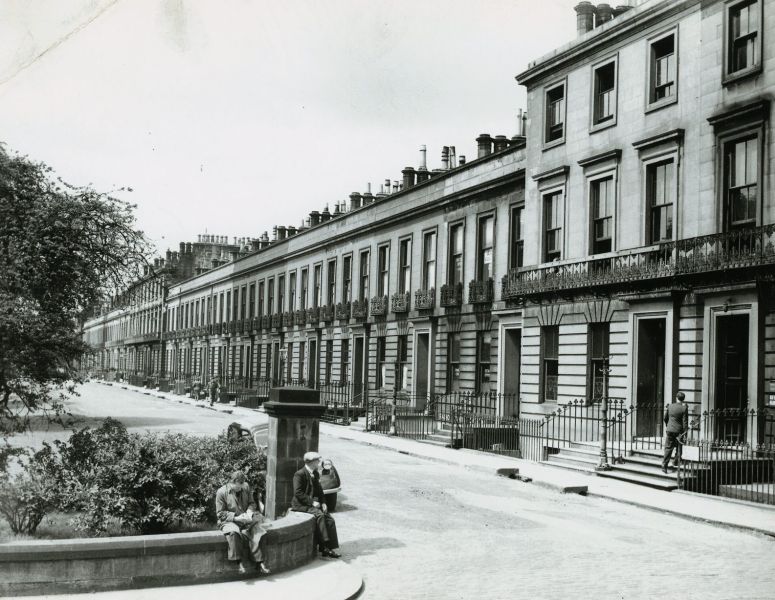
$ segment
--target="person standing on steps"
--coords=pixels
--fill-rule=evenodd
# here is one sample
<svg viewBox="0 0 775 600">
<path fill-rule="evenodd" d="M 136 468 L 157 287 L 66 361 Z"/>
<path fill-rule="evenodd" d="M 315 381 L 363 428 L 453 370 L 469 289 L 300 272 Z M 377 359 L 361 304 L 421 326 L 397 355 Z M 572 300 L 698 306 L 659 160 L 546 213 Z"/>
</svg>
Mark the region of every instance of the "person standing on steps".
<svg viewBox="0 0 775 600">
<path fill-rule="evenodd" d="M 662 472 L 668 473 L 668 464 L 673 453 L 673 449 L 677 450 L 673 466 L 677 467 L 681 461 L 683 441 L 680 437 L 688 431 L 688 408 L 684 401 L 685 397 L 684 393 L 679 391 L 674 400 L 667 408 L 664 415 L 665 431 L 665 444 L 664 457 L 662 463 Z"/>
</svg>

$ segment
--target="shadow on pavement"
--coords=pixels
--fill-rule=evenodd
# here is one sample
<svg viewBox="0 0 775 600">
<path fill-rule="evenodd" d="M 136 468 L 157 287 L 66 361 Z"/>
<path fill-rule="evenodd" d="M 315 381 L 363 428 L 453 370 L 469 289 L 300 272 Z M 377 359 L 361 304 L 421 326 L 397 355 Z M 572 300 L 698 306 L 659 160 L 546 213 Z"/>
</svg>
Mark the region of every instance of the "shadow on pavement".
<svg viewBox="0 0 775 600">
<path fill-rule="evenodd" d="M 361 556 L 373 554 L 380 550 L 406 547 L 405 544 L 400 540 L 396 538 L 382 537 L 378 538 L 367 538 L 352 540 L 346 540 L 343 546 L 344 552 L 352 557 L 357 556 Z"/>
</svg>

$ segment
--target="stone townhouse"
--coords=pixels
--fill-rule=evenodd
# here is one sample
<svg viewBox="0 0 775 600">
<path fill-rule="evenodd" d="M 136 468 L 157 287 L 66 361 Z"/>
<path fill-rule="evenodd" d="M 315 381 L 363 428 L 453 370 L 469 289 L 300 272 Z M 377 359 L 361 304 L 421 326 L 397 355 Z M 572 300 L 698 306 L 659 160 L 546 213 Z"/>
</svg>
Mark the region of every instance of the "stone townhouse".
<svg viewBox="0 0 775 600">
<path fill-rule="evenodd" d="M 775 4 L 772 0 L 650 1 L 616 9 L 583 1 L 577 5 L 578 38 L 533 62 L 516 78 L 528 92 L 524 225 L 524 267 L 511 269 L 502 282 L 502 300 L 515 310 L 497 315 L 501 327 L 513 327 L 521 333 L 520 386 L 523 414 L 545 415 L 573 399 L 621 398 L 628 404 L 657 409 L 636 411 L 634 434 L 647 437 L 661 434 L 662 405 L 681 389 L 695 416 L 715 409 L 748 410 L 775 404 L 775 220 L 772 104 L 775 92 Z M 703 436 L 761 442 L 765 433 L 735 416 L 717 419 Z"/>
</svg>

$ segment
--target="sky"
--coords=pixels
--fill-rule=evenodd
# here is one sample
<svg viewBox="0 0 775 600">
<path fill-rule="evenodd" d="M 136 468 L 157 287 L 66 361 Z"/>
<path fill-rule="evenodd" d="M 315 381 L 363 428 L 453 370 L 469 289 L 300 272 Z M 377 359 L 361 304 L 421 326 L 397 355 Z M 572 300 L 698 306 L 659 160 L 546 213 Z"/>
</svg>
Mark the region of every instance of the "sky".
<svg viewBox="0 0 775 600">
<path fill-rule="evenodd" d="M 455 145 L 458 155 L 475 158 L 477 134 L 516 135 L 518 109 L 525 107 L 525 92 L 513 79 L 529 62 L 575 37 L 574 0 L 5 0 L 0 3 L 0 142 L 8 149 L 48 163 L 64 181 L 105 191 L 132 188 L 115 194 L 137 205 L 138 223 L 162 252 L 202 233 L 254 238 L 276 225 L 299 225 L 310 212 L 346 199 L 351 192 L 365 192 L 369 181 L 375 194 L 385 179 L 400 180 L 403 166 L 418 166 L 420 145 L 428 146 L 428 168 L 440 167 L 442 145 Z"/>
</svg>

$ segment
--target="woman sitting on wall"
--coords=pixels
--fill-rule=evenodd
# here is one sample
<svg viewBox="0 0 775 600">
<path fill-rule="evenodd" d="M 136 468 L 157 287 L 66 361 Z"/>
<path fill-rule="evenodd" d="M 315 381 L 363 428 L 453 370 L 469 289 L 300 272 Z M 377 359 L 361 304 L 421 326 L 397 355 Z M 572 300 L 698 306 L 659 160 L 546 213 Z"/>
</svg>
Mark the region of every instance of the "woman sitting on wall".
<svg viewBox="0 0 775 600">
<path fill-rule="evenodd" d="M 239 572 L 246 573 L 246 564 L 250 564 L 251 558 L 255 563 L 255 568 L 262 574 L 269 574 L 270 570 L 264 565 L 262 538 L 266 532 L 262 525 L 265 519 L 262 513 L 264 509 L 259 500 L 259 511 L 253 500 L 250 489 L 246 481 L 245 474 L 241 471 L 236 471 L 231 475 L 229 483 L 216 490 L 216 511 L 218 523 L 228 542 L 228 561 L 240 561 Z"/>
</svg>

